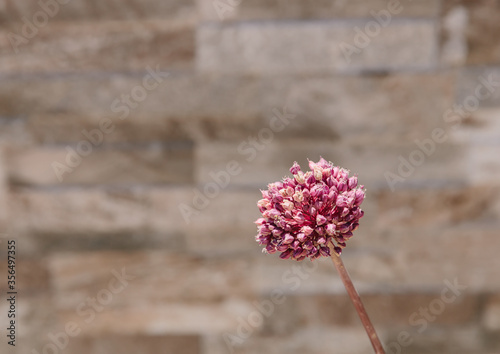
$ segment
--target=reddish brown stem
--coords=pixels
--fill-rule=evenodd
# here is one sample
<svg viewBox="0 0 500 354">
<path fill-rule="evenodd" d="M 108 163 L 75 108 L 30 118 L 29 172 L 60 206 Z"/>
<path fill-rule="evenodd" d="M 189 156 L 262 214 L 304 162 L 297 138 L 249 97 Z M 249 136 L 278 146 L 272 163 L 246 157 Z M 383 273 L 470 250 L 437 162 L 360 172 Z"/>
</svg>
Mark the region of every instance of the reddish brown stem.
<svg viewBox="0 0 500 354">
<path fill-rule="evenodd" d="M 332 254 L 331 258 L 336 268 L 339 273 L 345 287 L 355 307 L 363 325 L 369 337 L 376 354 L 385 354 L 384 348 L 381 343 L 371 322 L 359 296 L 353 284 L 340 256 L 339 256 L 333 251 L 333 247 L 331 247 Z"/>
</svg>

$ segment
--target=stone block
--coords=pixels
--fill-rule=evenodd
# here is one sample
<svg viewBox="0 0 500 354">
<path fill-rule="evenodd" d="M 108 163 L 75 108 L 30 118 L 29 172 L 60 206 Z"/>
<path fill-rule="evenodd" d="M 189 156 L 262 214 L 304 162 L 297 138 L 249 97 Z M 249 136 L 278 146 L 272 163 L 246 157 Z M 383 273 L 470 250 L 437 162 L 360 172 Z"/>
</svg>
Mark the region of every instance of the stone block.
<svg viewBox="0 0 500 354">
<path fill-rule="evenodd" d="M 443 1 L 442 14 L 445 16 L 458 7 L 465 8 L 467 15 L 467 25 L 465 34 L 466 36 L 468 50 L 467 65 L 493 65 L 498 64 L 500 57 L 500 46 L 494 35 L 500 28 L 497 19 L 500 13 L 500 8 L 499 4 L 493 1 L 483 0 L 478 1 L 450 0 Z"/>
<path fill-rule="evenodd" d="M 468 175 L 470 182 L 475 185 L 491 185 L 498 186 L 500 182 L 500 163 L 499 159 L 500 149 L 500 144 L 497 143 L 493 145 L 477 146 L 470 147 L 466 154 L 466 158 L 469 172 Z"/>
<path fill-rule="evenodd" d="M 110 335 L 103 334 L 95 337 L 76 337 L 70 341 L 68 346 L 63 351 L 64 354 L 102 354 L 113 352 L 119 352 L 125 354 L 143 352 L 150 352 L 188 354 L 202 354 L 202 345 L 201 338 L 195 335 Z"/>
<path fill-rule="evenodd" d="M 191 69 L 193 64 L 195 40 L 194 31 L 194 23 L 181 20 L 167 22 L 155 19 L 140 21 L 76 22 L 50 22 L 44 27 L 35 27 L 36 34 L 32 37 L 24 35 L 22 23 L 11 24 L 1 30 L 0 53 L 0 73 L 9 75 L 16 74 L 49 74 L 53 72 L 65 73 L 100 71 L 130 72 L 144 71 L 148 67 L 155 68 L 158 64 L 163 68 L 182 70 Z"/>
<path fill-rule="evenodd" d="M 484 310 L 482 316 L 482 322 L 486 329 L 490 331 L 500 331 L 500 296 L 496 295 L 492 295 L 487 298 Z"/>
<path fill-rule="evenodd" d="M 183 219 L 179 218 L 177 222 L 186 224 L 186 237 L 188 249 L 193 253 L 206 256 L 218 256 L 230 254 L 239 254 L 244 253 L 257 254 L 261 251 L 255 240 L 257 228 L 254 222 L 260 215 L 257 206 L 257 202 L 262 196 L 258 189 L 251 191 L 241 191 L 230 189 L 222 190 L 215 195 L 204 193 L 213 190 L 217 185 L 212 181 L 196 187 L 187 199 L 179 205 L 179 209 L 187 207 L 192 209 L 193 214 L 187 211 L 182 212 Z M 200 204 L 200 193 L 205 196 L 207 204 Z"/>
<path fill-rule="evenodd" d="M 448 119 L 452 121 L 461 121 L 470 117 L 469 116 L 474 115 L 478 109 L 494 107 L 498 107 L 500 95 L 500 70 L 495 67 L 475 68 L 468 68 L 462 69 L 456 83 L 456 92 L 455 105 L 452 107 L 455 114 L 449 114 Z"/>
<path fill-rule="evenodd" d="M 121 308 L 136 309 L 147 307 L 153 310 L 155 306 L 167 306 L 195 304 L 205 305 L 214 304 L 236 298 L 250 300 L 254 298 L 254 293 L 247 280 L 249 271 L 249 261 L 244 259 L 203 259 L 186 253 L 174 253 L 170 251 L 104 252 L 97 251 L 90 254 L 71 252 L 52 255 L 49 267 L 52 277 L 52 284 L 55 292 L 56 309 L 63 310 L 77 309 L 77 314 L 83 319 L 90 318 L 91 303 L 86 300 L 93 297 L 100 306 L 114 311 Z M 79 312 L 77 306 L 81 306 Z"/>
<path fill-rule="evenodd" d="M 13 234 L 26 237 L 30 235 L 32 243 L 25 244 L 25 249 L 36 253 L 37 247 L 47 250 L 43 243 L 43 235 L 66 237 L 83 237 L 87 235 L 139 235 L 144 234 L 156 236 L 154 240 L 161 243 L 158 236 L 169 237 L 181 234 L 185 228 L 184 223 L 179 222 L 180 215 L 178 209 L 178 204 L 189 198 L 189 190 L 182 188 L 175 188 L 138 187 L 122 189 L 88 188 L 48 189 L 21 189 L 9 194 L 9 225 Z"/>
<path fill-rule="evenodd" d="M 43 15 L 36 15 L 37 13 L 42 12 L 47 14 L 50 22 L 65 21 L 94 21 L 94 22 L 106 20 L 135 20 L 147 18 L 161 18 L 170 20 L 183 18 L 188 19 L 192 19 L 196 14 L 195 4 L 193 0 L 186 1 L 172 0 L 159 2 L 154 0 L 146 0 L 142 1 L 134 0 L 130 0 L 118 3 L 111 1 L 93 1 L 74 0 L 70 1 L 60 0 L 51 1 L 45 0 L 40 2 L 24 1 L 17 1 L 14 3 L 3 3 L 0 9 L 0 18 L 3 23 L 20 22 L 23 15 L 31 21 L 35 15 L 41 19 Z"/>
<path fill-rule="evenodd" d="M 437 74 L 400 74 L 373 76 L 367 75 L 360 77 L 340 76 L 306 77 L 271 77 L 264 79 L 266 116 L 269 125 L 276 113 L 285 111 L 296 116 L 286 127 L 279 135 L 289 136 L 293 138 L 304 137 L 319 138 L 377 145 L 409 143 L 417 139 L 431 138 L 432 131 L 437 128 L 448 129 L 449 125 L 443 118 L 444 111 L 452 107 L 453 101 L 455 75 L 447 73 Z"/>
<path fill-rule="evenodd" d="M 146 145 L 126 145 L 117 147 L 103 144 L 106 134 L 97 128 L 89 131 L 84 130 L 79 141 L 65 147 L 59 146 L 33 146 L 7 149 L 6 153 L 7 177 L 11 184 L 43 186 L 66 184 L 81 185 L 110 185 L 155 184 L 176 183 L 185 184 L 193 181 L 194 168 L 192 143 L 184 142 L 166 144 L 154 143 Z"/>
<path fill-rule="evenodd" d="M 198 51 L 197 56 L 197 66 L 200 71 L 210 73 L 222 73 L 259 75 L 320 74 L 368 71 L 428 70 L 436 66 L 437 41 L 435 24 L 428 20 L 393 21 L 384 29 L 376 20 L 364 21 L 355 22 L 295 23 L 252 23 L 222 26 L 211 24 L 200 26 L 197 32 Z M 363 36 L 363 41 L 357 38 Z"/>
<path fill-rule="evenodd" d="M 295 160 L 304 168 L 307 169 L 307 159 L 319 160 L 320 156 L 359 175 L 360 183 L 365 185 L 368 189 L 386 189 L 391 187 L 395 190 L 409 186 L 450 185 L 461 185 L 467 180 L 464 174 L 465 164 L 462 155 L 462 147 L 445 144 L 434 144 L 434 152 L 428 156 L 414 143 L 396 146 L 353 145 L 341 142 L 332 142 L 325 140 L 293 139 L 279 140 L 279 132 L 273 135 L 265 134 L 252 136 L 239 142 L 222 142 L 204 143 L 197 146 L 196 158 L 198 183 L 207 183 L 211 181 L 210 174 L 226 170 L 228 162 L 235 161 L 242 171 L 231 179 L 231 186 L 251 186 L 255 188 L 264 188 L 269 183 L 279 180 L 284 176 L 290 175 L 289 170 Z"/>
<path fill-rule="evenodd" d="M 391 2 L 386 0 L 371 1 L 368 5 L 365 0 L 339 1 L 313 0 L 294 0 L 290 1 L 278 0 L 266 1 L 262 0 L 252 1 L 233 1 L 221 0 L 217 1 L 205 0 L 198 0 L 198 7 L 203 21 L 240 21 L 265 20 L 343 19 L 362 18 L 370 18 L 384 10 L 395 9 L 390 11 L 391 18 L 396 17 L 419 17 L 436 16 L 439 11 L 438 1 L 428 0 L 415 2 L 395 1 L 389 6 Z"/>
</svg>

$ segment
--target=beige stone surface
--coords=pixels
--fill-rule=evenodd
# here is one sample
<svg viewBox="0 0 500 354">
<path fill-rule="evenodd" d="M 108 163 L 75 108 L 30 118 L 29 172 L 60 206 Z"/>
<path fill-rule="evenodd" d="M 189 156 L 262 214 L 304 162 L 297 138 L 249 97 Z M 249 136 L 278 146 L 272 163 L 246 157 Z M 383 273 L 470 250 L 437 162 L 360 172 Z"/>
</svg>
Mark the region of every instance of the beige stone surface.
<svg viewBox="0 0 500 354">
<path fill-rule="evenodd" d="M 478 1 L 446 0 L 443 3 L 442 13 L 446 15 L 455 8 L 461 6 L 465 8 L 468 14 L 466 33 L 468 48 L 467 64 L 474 65 L 497 65 L 500 59 L 500 45 L 496 39 L 494 34 L 499 31 L 499 25 L 497 19 L 500 12 L 500 7 L 498 3 L 494 1 L 482 0 Z"/>
<path fill-rule="evenodd" d="M 0 62 L 2 74 L 27 73 L 71 72 L 92 71 L 109 71 L 113 72 L 134 71 L 142 71 L 149 67 L 160 65 L 164 68 L 183 70 L 189 69 L 193 65 L 194 51 L 194 21 L 177 20 L 168 22 L 161 20 L 130 21 L 88 22 L 50 22 L 45 26 L 35 27 L 36 35 L 31 38 L 23 35 L 22 24 L 11 24 L 7 29 L 3 29 L 0 38 Z M 154 47 L 153 55 L 145 55 L 149 47 Z M 23 40 L 12 40 L 14 34 Z"/>
<path fill-rule="evenodd" d="M 240 345 L 228 346 L 222 338 L 211 338 L 207 350 L 209 354 L 221 353 L 233 349 L 235 353 L 241 354 L 245 353 L 254 354 L 265 352 L 274 354 L 287 353 L 299 354 L 304 352 L 314 354 L 325 353 L 333 348 L 339 352 L 352 354 L 357 353 L 361 354 L 373 350 L 362 328 L 353 329 L 349 329 L 338 327 L 311 327 L 306 329 L 290 332 L 290 336 L 269 336 L 264 333 L 259 336 L 254 334 L 247 339 L 243 340 Z"/>
<path fill-rule="evenodd" d="M 434 154 L 427 156 L 416 145 L 411 143 L 405 145 L 387 146 L 369 146 L 330 141 L 323 139 L 314 141 L 294 139 L 279 140 L 279 131 L 271 137 L 269 133 L 253 135 L 239 142 L 217 142 L 200 144 L 196 151 L 197 177 L 198 183 L 208 183 L 211 179 L 210 174 L 226 170 L 228 161 L 236 161 L 242 172 L 232 178 L 232 185 L 250 185 L 262 188 L 270 182 L 290 175 L 289 169 L 295 160 L 307 169 L 307 158 L 317 160 L 321 156 L 362 176 L 359 182 L 371 189 L 387 189 L 392 185 L 397 190 L 406 186 L 431 184 L 439 186 L 445 184 L 457 185 L 467 181 L 462 147 L 446 144 L 436 145 Z M 409 164 L 409 159 L 416 150 L 424 157 L 420 165 L 414 164 L 407 168 L 400 166 Z"/>
<path fill-rule="evenodd" d="M 467 154 L 467 160 L 470 172 L 470 177 L 471 183 L 479 185 L 483 184 L 496 185 L 498 186 L 500 179 L 500 162 L 498 158 L 500 151 L 500 146 L 498 143 L 494 145 L 483 145 L 471 147 Z"/>
<path fill-rule="evenodd" d="M 396 21 L 383 28 L 374 20 L 333 24 L 325 23 L 305 23 L 298 25 L 291 23 L 271 23 L 249 24 L 242 26 L 219 26 L 211 24 L 200 26 L 197 33 L 197 41 L 200 45 L 197 54 L 197 66 L 199 70 L 209 73 L 224 73 L 233 74 L 242 72 L 253 75 L 284 75 L 358 72 L 365 70 L 391 71 L 396 70 L 421 70 L 434 67 L 436 63 L 437 38 L 435 24 L 429 20 Z M 365 37 L 363 45 L 357 38 L 359 32 L 363 32 Z"/>
<path fill-rule="evenodd" d="M 266 116 L 269 123 L 274 115 L 273 108 L 278 108 L 281 113 L 286 106 L 286 111 L 296 115 L 296 119 L 290 119 L 290 124 L 279 134 L 280 136 L 324 138 L 332 140 L 342 139 L 351 142 L 360 142 L 364 144 L 376 146 L 391 143 L 410 143 L 417 139 L 421 140 L 431 138 L 432 131 L 437 128 L 449 129 L 449 124 L 444 121 L 443 116 L 444 112 L 453 106 L 455 74 L 446 72 L 437 74 L 401 74 L 360 76 L 270 77 L 265 79 L 266 94 L 263 101 L 268 108 Z"/>
<path fill-rule="evenodd" d="M 158 232 L 164 234 L 168 232 L 181 232 L 185 227 L 178 209 L 178 204 L 189 199 L 190 191 L 185 188 L 169 188 L 139 187 L 132 189 L 96 189 L 76 188 L 48 190 L 44 189 L 35 190 L 25 189 L 11 193 L 9 199 L 9 205 L 10 225 L 16 234 L 26 236 L 35 234 L 83 235 L 88 234 L 122 234 L 130 232 Z"/>
<path fill-rule="evenodd" d="M 235 21 L 264 20 L 331 19 L 373 18 L 373 13 L 378 14 L 382 11 L 392 9 L 394 5 L 389 6 L 390 1 L 384 0 L 372 1 L 368 4 L 362 0 L 345 1 L 341 0 L 334 1 L 322 0 L 270 0 L 239 1 L 215 2 L 208 0 L 198 0 L 199 10 L 203 20 L 210 21 Z M 390 12 L 391 19 L 398 17 L 416 17 L 437 16 L 439 9 L 439 2 L 434 0 L 423 0 L 414 2 L 402 1 L 394 2 L 400 6 L 395 6 L 396 10 Z"/>
<path fill-rule="evenodd" d="M 91 130 L 85 130 L 80 139 L 75 143 L 62 146 L 41 148 L 33 146 L 28 147 L 8 149 L 5 153 L 7 170 L 7 177 L 11 183 L 21 185 L 59 185 L 63 184 L 84 185 L 131 185 L 137 183 L 161 184 L 170 183 L 177 183 L 184 184 L 192 182 L 194 172 L 192 144 L 182 142 L 165 145 L 158 142 L 152 143 L 147 146 L 106 146 L 104 142 L 107 134 L 95 128 Z M 32 173 L 33 169 L 37 169 L 37 174 Z"/>
<path fill-rule="evenodd" d="M 112 351 L 117 351 L 123 353 L 154 352 L 177 353 L 196 354 L 200 353 L 201 343 L 200 336 L 194 335 L 129 335 L 131 336 L 124 335 L 98 335 L 94 337 L 78 337 L 72 340 L 62 353 L 83 354 L 103 354 Z"/>
<path fill-rule="evenodd" d="M 264 253 L 256 242 L 259 190 L 288 174 L 295 159 L 306 169 L 308 159 L 316 160 L 321 156 L 351 170 L 367 188 L 360 227 L 341 255 L 388 353 L 492 354 L 500 352 L 499 295 L 500 166 L 498 160 L 500 146 L 498 4 L 490 0 L 349 0 L 128 0 L 124 1 L 0 0 L 0 292 L 6 293 L 7 239 L 16 239 L 17 345 L 13 350 L 0 338 L 2 354 L 76 354 L 135 353 L 198 354 L 280 354 L 369 353 L 372 348 L 331 260 L 295 262 Z M 66 162 L 67 148 L 80 149 L 95 137 L 99 142 L 59 182 L 51 163 Z M 7 328 L 8 301 L 0 301 L 0 328 Z M 65 344 L 67 326 L 79 329 Z M 401 9 L 386 15 L 399 2 Z"/>
<path fill-rule="evenodd" d="M 500 141 L 500 109 L 492 107 L 490 108 L 479 109 L 473 112 L 468 116 L 457 122 L 456 128 L 452 128 L 450 134 L 451 138 L 460 143 L 479 145 L 494 145 Z"/>
<path fill-rule="evenodd" d="M 206 194 L 207 187 L 214 187 L 213 180 L 204 184 L 200 184 L 196 190 L 203 193 L 207 199 L 207 206 L 203 208 L 199 201 L 199 193 L 190 192 L 190 197 L 184 201 L 184 205 L 194 209 L 194 214 L 179 219 L 179 223 L 185 223 L 187 248 L 196 255 L 218 257 L 229 254 L 235 255 L 248 253 L 253 254 L 260 252 L 260 248 L 254 240 L 258 230 L 253 222 L 259 217 L 259 212 L 255 201 L 262 197 L 258 190 L 242 191 L 233 190 L 229 187 L 225 189 L 220 189 L 219 194 L 211 198 L 211 194 Z"/>
<path fill-rule="evenodd" d="M 186 1 L 172 0 L 159 2 L 154 0 L 129 0 L 118 3 L 109 0 L 103 1 L 87 1 L 77 0 L 67 1 L 61 0 L 51 1 L 47 0 L 40 2 L 23 1 L 7 2 L 2 3 L 0 15 L 3 22 L 20 22 L 22 17 L 25 16 L 32 20 L 33 16 L 38 12 L 44 12 L 50 15 L 50 20 L 55 22 L 62 21 L 95 21 L 111 19 L 116 20 L 127 20 L 147 18 L 162 18 L 166 19 L 193 18 L 195 1 Z"/>
<path fill-rule="evenodd" d="M 115 132 L 111 133 L 106 141 L 145 141 L 204 136 L 215 137 L 234 134 L 233 131 L 243 131 L 262 113 L 262 85 L 260 80 L 242 76 L 213 76 L 195 75 L 191 73 L 173 73 L 159 63 L 151 69 L 158 70 L 161 81 L 157 87 L 147 92 L 147 96 L 142 103 L 121 95 L 131 95 L 135 87 L 141 87 L 144 78 L 150 75 L 146 68 L 135 74 L 130 73 L 105 76 L 90 75 L 86 76 L 76 75 L 69 80 L 62 77 L 39 77 L 28 79 L 21 77 L 7 78 L 0 83 L 0 114 L 8 118 L 20 117 L 28 119 L 26 130 L 45 142 L 65 143 L 81 139 L 81 130 L 99 128 L 102 121 L 109 118 L 116 126 Z M 149 137 L 151 130 L 156 132 Z"/>
<path fill-rule="evenodd" d="M 457 80 L 456 97 L 455 101 L 457 105 L 453 107 L 455 112 L 458 113 L 459 117 L 463 117 L 467 120 L 469 115 L 473 116 L 478 109 L 494 107 L 498 107 L 500 95 L 500 72 L 497 66 L 472 66 L 461 69 Z"/>
<path fill-rule="evenodd" d="M 495 222 L 498 218 L 498 211 L 496 207 L 496 197 L 499 192 L 498 188 L 491 186 L 483 187 L 450 187 L 441 189 L 401 190 L 393 193 L 389 191 L 378 192 L 373 196 L 376 200 L 377 208 L 374 212 L 380 217 L 376 217 L 376 224 L 384 229 L 395 228 L 412 228 L 427 227 L 431 228 L 461 226 L 475 222 L 479 224 Z"/>
<path fill-rule="evenodd" d="M 55 299 L 59 310 L 72 310 L 82 303 L 86 303 L 87 297 L 96 298 L 103 307 L 115 310 L 126 307 L 139 309 L 144 308 L 154 311 L 155 306 L 169 306 L 173 308 L 180 300 L 187 309 L 191 305 L 207 306 L 223 302 L 233 298 L 242 300 L 250 300 L 254 299 L 253 291 L 247 281 L 250 261 L 246 259 L 229 261 L 219 258 L 207 259 L 183 253 L 176 253 L 169 251 L 109 252 L 95 252 L 89 255 L 83 255 L 72 252 L 64 253 L 50 257 L 49 266 L 53 287 L 58 290 Z M 102 293 L 111 292 L 111 302 Z"/>
<path fill-rule="evenodd" d="M 496 295 L 494 295 L 489 297 L 486 301 L 486 306 L 482 320 L 483 325 L 490 331 L 496 331 L 500 330 L 500 298 Z"/>
</svg>

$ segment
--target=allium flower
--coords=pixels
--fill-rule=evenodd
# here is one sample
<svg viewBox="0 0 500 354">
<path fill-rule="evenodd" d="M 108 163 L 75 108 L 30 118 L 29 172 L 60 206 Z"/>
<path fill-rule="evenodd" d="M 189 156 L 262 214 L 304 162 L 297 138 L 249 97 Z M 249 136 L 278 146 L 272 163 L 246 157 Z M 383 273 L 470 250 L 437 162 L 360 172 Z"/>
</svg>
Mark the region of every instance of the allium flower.
<svg viewBox="0 0 500 354">
<path fill-rule="evenodd" d="M 349 171 L 332 165 L 322 158 L 316 163 L 309 161 L 310 171 L 303 173 L 296 161 L 290 170 L 294 178 L 285 177 L 282 181 L 269 184 L 268 190 L 262 191 L 263 198 L 257 202 L 262 217 L 255 222 L 258 226 L 258 234 L 255 239 L 265 247 L 263 251 L 269 253 L 281 252 L 280 258 L 284 259 L 291 258 L 299 261 L 309 257 L 313 259 L 323 256 L 331 256 L 329 245 L 333 245 L 334 252 L 339 255 L 346 245 L 346 241 L 353 236 L 353 231 L 357 229 L 359 220 L 365 213 L 359 208 L 365 197 L 364 186 L 358 186 L 357 177 L 349 177 Z"/>
</svg>

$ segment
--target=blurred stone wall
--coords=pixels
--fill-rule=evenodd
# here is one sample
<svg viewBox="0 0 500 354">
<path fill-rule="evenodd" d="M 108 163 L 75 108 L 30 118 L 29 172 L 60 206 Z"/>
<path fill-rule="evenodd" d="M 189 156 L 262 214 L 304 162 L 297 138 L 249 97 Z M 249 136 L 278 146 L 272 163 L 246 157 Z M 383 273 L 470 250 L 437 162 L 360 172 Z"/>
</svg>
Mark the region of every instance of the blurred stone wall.
<svg viewBox="0 0 500 354">
<path fill-rule="evenodd" d="M 142 0 L 106 1 L 86 0 L 0 0 L 0 190 L 2 295 L 6 289 L 6 240 L 17 239 L 18 337 L 14 353 L 47 354 L 159 353 L 186 354 L 261 353 L 370 353 L 370 344 L 330 260 L 297 263 L 262 254 L 254 239 L 259 189 L 284 176 L 295 159 L 305 166 L 307 158 L 323 157 L 352 170 L 366 186 L 365 218 L 342 256 L 389 353 L 500 353 L 500 200 L 500 5 L 498 1 L 378 0 Z M 8 302 L 0 302 L 1 327 L 7 326 Z M 2 329 L 1 353 L 10 351 Z"/>
</svg>

